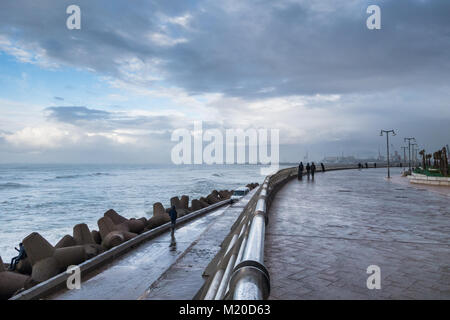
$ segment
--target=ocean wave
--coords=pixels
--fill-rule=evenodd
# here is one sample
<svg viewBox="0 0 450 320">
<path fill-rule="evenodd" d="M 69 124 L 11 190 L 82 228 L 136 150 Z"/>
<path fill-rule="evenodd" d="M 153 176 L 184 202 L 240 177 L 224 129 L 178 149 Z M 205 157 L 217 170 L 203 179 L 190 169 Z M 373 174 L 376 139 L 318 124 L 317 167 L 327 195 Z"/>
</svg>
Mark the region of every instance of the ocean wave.
<svg viewBox="0 0 450 320">
<path fill-rule="evenodd" d="M 2 183 L 4 184 L 0 184 L 0 190 L 3 189 L 8 189 L 23 188 L 30 187 L 27 185 L 16 183 Z"/>
<path fill-rule="evenodd" d="M 217 177 L 223 177 L 224 176 L 223 173 L 213 173 L 212 176 Z"/>
<path fill-rule="evenodd" d="M 56 176 L 55 179 L 71 179 L 88 177 L 105 176 L 110 176 L 112 175 L 108 173 L 104 173 L 98 172 L 99 173 L 83 174 L 65 175 L 60 176 Z"/>
</svg>

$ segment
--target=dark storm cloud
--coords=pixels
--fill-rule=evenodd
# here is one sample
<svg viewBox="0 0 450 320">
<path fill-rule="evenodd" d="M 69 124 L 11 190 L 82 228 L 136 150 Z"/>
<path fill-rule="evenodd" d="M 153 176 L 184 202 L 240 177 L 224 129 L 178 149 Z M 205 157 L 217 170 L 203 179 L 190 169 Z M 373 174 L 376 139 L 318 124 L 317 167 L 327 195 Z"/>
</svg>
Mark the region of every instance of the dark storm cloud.
<svg viewBox="0 0 450 320">
<path fill-rule="evenodd" d="M 177 121 L 183 120 L 176 116 L 162 115 L 153 115 L 149 116 L 143 115 L 130 115 L 125 112 L 109 112 L 101 110 L 88 108 L 83 106 L 61 106 L 59 107 L 49 107 L 44 110 L 47 119 L 62 123 L 66 123 L 85 128 L 95 129 L 95 131 L 111 131 L 123 129 L 142 129 L 162 131 L 167 131 L 172 130 L 177 127 Z"/>
<path fill-rule="evenodd" d="M 281 96 L 299 94 L 366 92 L 421 85 L 438 85 L 450 81 L 450 4 L 449 0 L 347 1 L 307 1 L 297 0 L 263 1 L 259 0 L 239 1 L 134 1 L 132 6 L 125 1 L 77 1 L 82 11 L 82 30 L 70 31 L 65 28 L 65 8 L 74 1 L 2 1 L 0 5 L 0 32 L 24 42 L 34 44 L 45 50 L 47 56 L 59 63 L 92 69 L 104 74 L 149 86 L 155 83 L 148 79 L 131 78 L 123 72 L 122 59 L 135 58 L 145 64 L 157 59 L 163 61 L 159 66 L 165 79 L 192 93 L 219 92 L 232 96 L 250 97 Z M 365 27 L 368 4 L 379 4 L 382 10 L 382 30 L 370 31 Z M 185 42 L 160 46 L 148 39 L 153 32 L 175 39 L 183 38 Z M 178 17 L 187 14 L 191 16 L 188 29 L 174 23 L 162 23 L 161 17 Z"/>
</svg>

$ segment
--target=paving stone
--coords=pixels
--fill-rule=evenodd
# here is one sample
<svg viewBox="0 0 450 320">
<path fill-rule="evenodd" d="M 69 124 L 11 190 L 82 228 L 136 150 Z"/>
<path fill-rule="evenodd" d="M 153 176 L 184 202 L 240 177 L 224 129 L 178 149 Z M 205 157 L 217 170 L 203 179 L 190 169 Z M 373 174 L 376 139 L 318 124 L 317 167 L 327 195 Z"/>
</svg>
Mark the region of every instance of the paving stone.
<svg viewBox="0 0 450 320">
<path fill-rule="evenodd" d="M 400 189 L 398 183 L 385 180 L 385 169 L 328 172 L 318 175 L 314 182 L 293 180 L 284 186 L 275 197 L 269 212 L 269 223 L 266 229 L 265 256 L 266 265 L 271 275 L 272 290 L 270 298 L 313 299 L 450 299 L 450 217 L 449 198 L 444 194 L 420 189 L 415 186 Z M 366 270 L 369 265 L 378 265 L 381 269 L 381 290 L 369 290 L 366 286 L 367 276 Z M 406 194 L 408 199 L 398 198 Z M 339 190 L 350 190 L 350 192 L 339 192 Z"/>
</svg>

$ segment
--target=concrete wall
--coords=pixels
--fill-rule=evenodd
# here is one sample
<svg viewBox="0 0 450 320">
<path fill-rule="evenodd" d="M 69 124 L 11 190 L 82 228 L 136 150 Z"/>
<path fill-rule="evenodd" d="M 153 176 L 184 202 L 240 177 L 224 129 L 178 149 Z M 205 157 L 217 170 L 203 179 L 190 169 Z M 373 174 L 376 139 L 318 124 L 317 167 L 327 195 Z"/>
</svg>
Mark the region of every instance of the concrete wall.
<svg viewBox="0 0 450 320">
<path fill-rule="evenodd" d="M 439 186 L 450 186 L 450 177 L 436 177 L 428 176 L 420 174 L 412 173 L 408 178 L 411 183 L 422 184 L 432 185 Z"/>
</svg>

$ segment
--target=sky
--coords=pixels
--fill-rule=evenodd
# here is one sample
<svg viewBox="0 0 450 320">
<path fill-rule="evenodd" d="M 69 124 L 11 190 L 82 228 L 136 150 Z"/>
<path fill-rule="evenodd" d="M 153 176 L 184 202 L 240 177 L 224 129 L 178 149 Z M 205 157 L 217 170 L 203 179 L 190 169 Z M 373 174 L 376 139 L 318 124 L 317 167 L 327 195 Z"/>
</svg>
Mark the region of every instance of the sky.
<svg viewBox="0 0 450 320">
<path fill-rule="evenodd" d="M 450 142 L 450 1 L 446 0 L 230 0 L 166 1 L 2 0 L 0 4 L 0 163 L 166 163 L 171 161 L 171 133 L 176 129 L 193 127 L 193 122 L 201 120 L 205 128 L 255 128 L 278 129 L 280 133 L 280 158 L 281 162 L 302 160 L 307 152 L 310 159 L 321 160 L 324 156 L 349 155 L 360 157 L 376 156 L 386 148 L 385 138 L 380 136 L 380 129 L 394 129 L 397 135 L 391 139 L 393 150 L 401 151 L 404 137 L 415 137 L 420 147 L 432 152 Z M 73 3 L 81 8 L 81 30 L 68 30 L 66 8 Z M 366 25 L 368 6 L 374 4 L 381 8 L 381 30 L 369 30 Z"/>
</svg>

